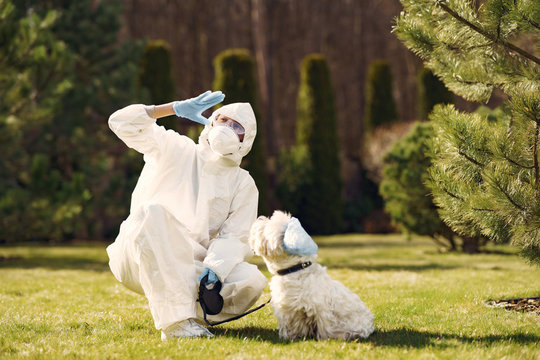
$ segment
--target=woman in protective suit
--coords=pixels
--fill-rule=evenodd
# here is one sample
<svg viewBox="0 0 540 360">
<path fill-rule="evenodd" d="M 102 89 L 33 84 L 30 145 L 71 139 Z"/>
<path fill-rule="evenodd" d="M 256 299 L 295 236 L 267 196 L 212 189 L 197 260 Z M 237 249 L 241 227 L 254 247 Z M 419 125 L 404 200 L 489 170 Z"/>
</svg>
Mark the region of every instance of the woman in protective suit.
<svg viewBox="0 0 540 360">
<path fill-rule="evenodd" d="M 110 129 L 128 146 L 143 154 L 145 164 L 132 196 L 130 215 L 121 225 L 118 237 L 107 249 L 110 267 L 115 277 L 128 288 L 146 296 L 157 329 L 162 331 L 162 338 L 213 336 L 207 329 L 198 323 L 202 317 L 202 310 L 196 300 L 199 283 L 202 279 L 208 287 L 219 282 L 223 285 L 220 294 L 225 301 L 221 313 L 208 318 L 217 321 L 245 312 L 260 297 L 267 281 L 257 267 L 244 261 L 252 254 L 247 241 L 250 228 L 257 216 L 258 190 L 250 174 L 239 167 L 240 161 L 250 150 L 256 135 L 256 118 L 249 103 L 234 103 L 218 108 L 208 120 L 200 114 L 225 99 L 223 93 L 207 91 L 195 98 L 156 106 L 130 105 L 113 113 L 109 119 Z M 174 114 L 205 124 L 197 145 L 187 137 L 157 125 L 155 119 Z"/>
</svg>

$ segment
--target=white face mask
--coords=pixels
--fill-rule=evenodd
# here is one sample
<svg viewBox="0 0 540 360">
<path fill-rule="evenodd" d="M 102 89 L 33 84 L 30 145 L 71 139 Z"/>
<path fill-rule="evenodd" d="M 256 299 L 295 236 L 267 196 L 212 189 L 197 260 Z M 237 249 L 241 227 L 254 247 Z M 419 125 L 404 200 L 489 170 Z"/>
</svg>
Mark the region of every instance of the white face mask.
<svg viewBox="0 0 540 360">
<path fill-rule="evenodd" d="M 208 139 L 211 149 L 216 153 L 222 156 L 232 154 L 238 151 L 240 146 L 240 142 L 237 134 L 230 128 L 226 126 L 215 126 L 211 128 L 208 134 Z"/>
</svg>

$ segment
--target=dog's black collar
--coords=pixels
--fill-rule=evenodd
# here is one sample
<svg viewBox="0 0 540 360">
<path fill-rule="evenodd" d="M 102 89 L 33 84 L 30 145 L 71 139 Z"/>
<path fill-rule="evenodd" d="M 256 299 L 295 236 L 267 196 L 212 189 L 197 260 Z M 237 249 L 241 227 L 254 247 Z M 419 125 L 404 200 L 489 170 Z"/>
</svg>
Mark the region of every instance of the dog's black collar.
<svg viewBox="0 0 540 360">
<path fill-rule="evenodd" d="M 308 262 L 301 263 L 285 269 L 279 270 L 278 269 L 277 274 L 281 275 L 285 275 L 304 269 L 312 265 L 312 262 L 310 261 L 306 261 Z"/>
</svg>

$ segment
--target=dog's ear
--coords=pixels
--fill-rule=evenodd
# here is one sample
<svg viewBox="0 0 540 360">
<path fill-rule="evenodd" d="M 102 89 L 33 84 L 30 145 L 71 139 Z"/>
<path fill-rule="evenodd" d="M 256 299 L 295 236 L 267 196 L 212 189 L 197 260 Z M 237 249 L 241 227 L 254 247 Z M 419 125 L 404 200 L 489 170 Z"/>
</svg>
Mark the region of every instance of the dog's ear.
<svg viewBox="0 0 540 360">
<path fill-rule="evenodd" d="M 311 237 L 303 228 L 297 218 L 292 217 L 288 222 L 284 235 L 283 240 L 283 248 L 288 254 L 295 255 L 313 255 L 317 253 L 318 247 Z"/>
<path fill-rule="evenodd" d="M 264 216 L 259 216 L 257 220 L 252 224 L 250 231 L 249 241 L 249 245 L 256 255 L 263 256 L 267 254 L 266 246 L 267 242 L 264 236 L 264 228 L 269 219 Z"/>
</svg>

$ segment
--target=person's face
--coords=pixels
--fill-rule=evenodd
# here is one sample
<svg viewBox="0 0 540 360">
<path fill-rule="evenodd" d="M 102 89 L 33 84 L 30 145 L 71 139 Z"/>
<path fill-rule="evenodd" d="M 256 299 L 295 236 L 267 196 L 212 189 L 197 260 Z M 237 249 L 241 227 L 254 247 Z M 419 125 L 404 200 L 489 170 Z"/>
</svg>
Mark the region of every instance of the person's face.
<svg viewBox="0 0 540 360">
<path fill-rule="evenodd" d="M 245 133 L 245 129 L 244 128 L 241 124 L 234 120 L 226 116 L 219 114 L 217 114 L 214 118 L 212 122 L 212 126 L 226 126 L 230 128 L 238 135 L 240 142 L 242 142 L 244 138 Z"/>
</svg>

